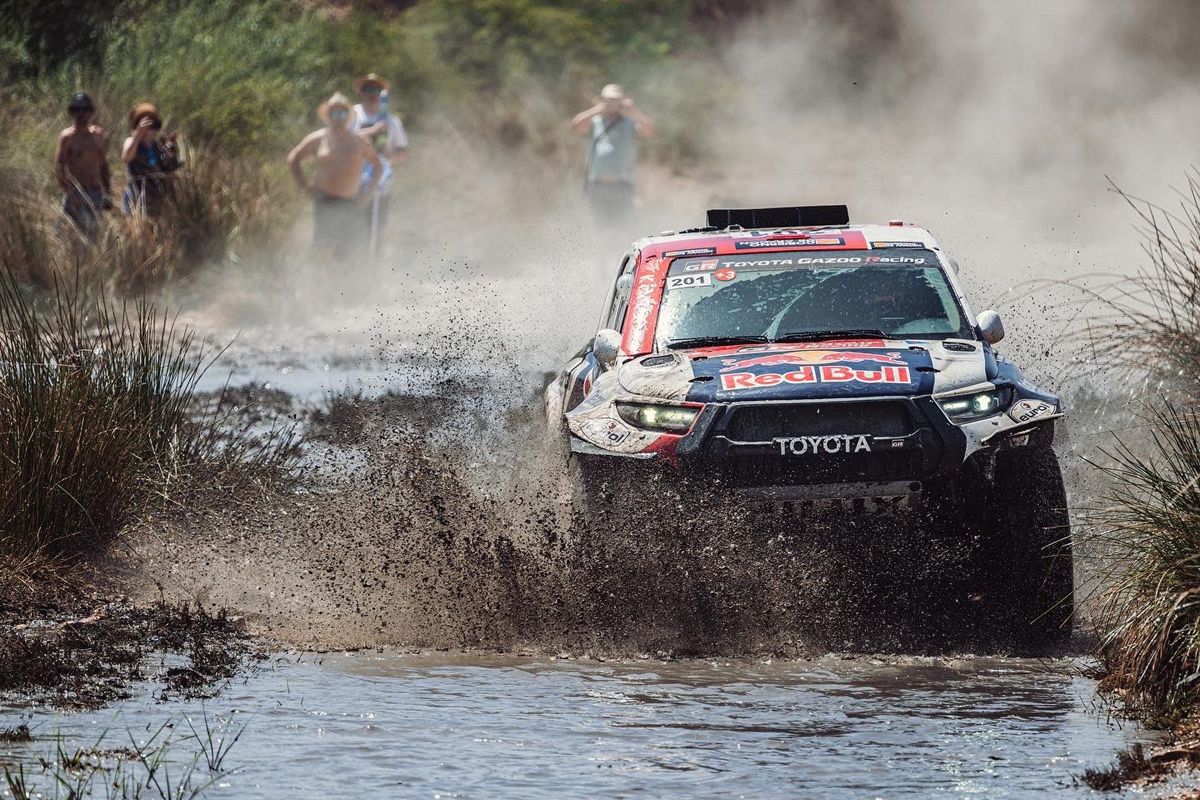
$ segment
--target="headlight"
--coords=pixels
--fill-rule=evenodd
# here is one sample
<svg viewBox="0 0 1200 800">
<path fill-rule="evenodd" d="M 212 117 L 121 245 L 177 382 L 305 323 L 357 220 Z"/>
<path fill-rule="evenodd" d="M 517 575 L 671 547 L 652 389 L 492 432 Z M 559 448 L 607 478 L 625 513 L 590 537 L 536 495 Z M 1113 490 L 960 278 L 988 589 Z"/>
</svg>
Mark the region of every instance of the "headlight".
<svg viewBox="0 0 1200 800">
<path fill-rule="evenodd" d="M 616 408 L 619 416 L 626 422 L 640 429 L 676 433 L 686 433 L 691 427 L 699 412 L 699 408 L 622 402 L 616 402 Z"/>
<path fill-rule="evenodd" d="M 996 414 L 1007 408 L 1011 400 L 1011 389 L 1005 388 L 939 401 L 940 405 L 950 419 L 956 422 L 965 422 L 985 418 Z"/>
</svg>

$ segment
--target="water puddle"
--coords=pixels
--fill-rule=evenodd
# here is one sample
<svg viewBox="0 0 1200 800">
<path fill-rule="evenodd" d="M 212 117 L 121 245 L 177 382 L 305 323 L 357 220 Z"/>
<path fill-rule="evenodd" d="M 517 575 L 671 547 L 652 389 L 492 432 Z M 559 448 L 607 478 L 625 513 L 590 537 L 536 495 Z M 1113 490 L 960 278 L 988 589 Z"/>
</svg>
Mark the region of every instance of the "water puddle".
<svg viewBox="0 0 1200 800">
<path fill-rule="evenodd" d="M 892 797 L 1041 797 L 1049 793 L 1082 796 L 1091 791 L 1074 781 L 1084 768 L 1107 765 L 1116 751 L 1146 736 L 1113 724 L 1093 707 L 1094 682 L 1078 675 L 1079 662 L 978 658 L 842 658 L 752 663 L 723 660 L 606 662 L 442 654 L 371 652 L 283 657 L 204 704 L 203 713 L 246 730 L 227 758 L 234 770 L 209 789 L 211 796 L 262 798 L 377 796 L 557 798 L 567 796 L 776 796 L 837 798 Z M 199 719 L 203 710 L 197 701 L 150 704 L 138 697 L 100 711 L 65 715 L 10 706 L 0 711 L 0 728 L 28 719 L 37 741 L 0 745 L 0 751 L 33 767 L 57 731 L 74 747 L 93 743 L 103 729 L 118 739 L 145 738 L 167 720 Z"/>
</svg>

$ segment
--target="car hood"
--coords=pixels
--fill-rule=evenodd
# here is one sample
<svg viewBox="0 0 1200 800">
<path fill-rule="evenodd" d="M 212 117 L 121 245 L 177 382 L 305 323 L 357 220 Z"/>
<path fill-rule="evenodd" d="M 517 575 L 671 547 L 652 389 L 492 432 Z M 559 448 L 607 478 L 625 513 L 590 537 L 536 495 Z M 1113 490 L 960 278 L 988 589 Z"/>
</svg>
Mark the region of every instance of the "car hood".
<svg viewBox="0 0 1200 800">
<path fill-rule="evenodd" d="M 700 348 L 653 354 L 626 362 L 617 371 L 621 388 L 635 396 L 695 402 L 721 402 L 929 395 L 971 386 L 987 380 L 984 349 L 980 342 L 960 340 L 853 340 Z"/>
</svg>

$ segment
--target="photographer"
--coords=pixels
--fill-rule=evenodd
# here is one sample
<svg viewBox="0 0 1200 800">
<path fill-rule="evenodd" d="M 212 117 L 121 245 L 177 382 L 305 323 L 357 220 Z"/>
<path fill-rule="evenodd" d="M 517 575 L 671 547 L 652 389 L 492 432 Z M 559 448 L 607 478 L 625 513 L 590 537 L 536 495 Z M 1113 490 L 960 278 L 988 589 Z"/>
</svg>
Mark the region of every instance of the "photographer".
<svg viewBox="0 0 1200 800">
<path fill-rule="evenodd" d="M 576 115 L 569 124 L 575 133 L 588 137 L 586 190 L 594 212 L 599 219 L 608 223 L 619 222 L 628 216 L 632 208 L 634 188 L 634 174 L 637 158 L 637 138 L 654 136 L 655 123 L 641 111 L 616 83 L 605 86 L 592 107 Z"/>
<path fill-rule="evenodd" d="M 122 156 L 129 172 L 129 182 L 123 195 L 123 209 L 127 215 L 139 213 L 152 218 L 160 215 L 171 195 L 170 176 L 183 165 L 178 152 L 177 134 L 173 133 L 159 139 L 163 124 L 157 107 L 149 103 L 142 103 L 134 106 L 129 115 L 129 122 L 132 133 L 124 142 Z"/>
<path fill-rule="evenodd" d="M 107 159 L 104 129 L 90 123 L 96 109 L 88 94 L 78 93 L 71 100 L 67 108 L 74 124 L 60 132 L 54 158 L 55 179 L 64 192 L 63 212 L 88 239 L 95 239 L 99 232 L 102 209 L 111 208 L 111 179 Z"/>
</svg>

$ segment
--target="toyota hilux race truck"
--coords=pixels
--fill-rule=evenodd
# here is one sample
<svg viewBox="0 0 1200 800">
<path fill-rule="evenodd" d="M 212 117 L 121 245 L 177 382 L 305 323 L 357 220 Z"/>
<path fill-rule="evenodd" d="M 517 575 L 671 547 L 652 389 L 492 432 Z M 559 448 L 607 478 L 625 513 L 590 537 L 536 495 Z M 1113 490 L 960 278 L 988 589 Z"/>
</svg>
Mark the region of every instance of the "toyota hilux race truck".
<svg viewBox="0 0 1200 800">
<path fill-rule="evenodd" d="M 1070 636 L 1073 578 L 1064 486 L 1052 444 L 1055 423 L 1063 414 L 1060 398 L 1035 386 L 994 350 L 1005 334 L 996 312 L 973 313 L 956 277 L 957 267 L 926 230 L 896 221 L 883 225 L 851 225 L 845 206 L 710 211 L 708 227 L 639 239 L 622 259 L 597 335 L 548 385 L 545 396 L 552 433 L 562 435 L 583 514 L 600 515 L 601 507 L 642 502 L 649 474 L 764 505 L 837 506 L 844 514 L 896 508 L 912 520 L 975 539 L 985 587 L 1018 637 L 1041 644 L 1061 643 Z"/>
</svg>

